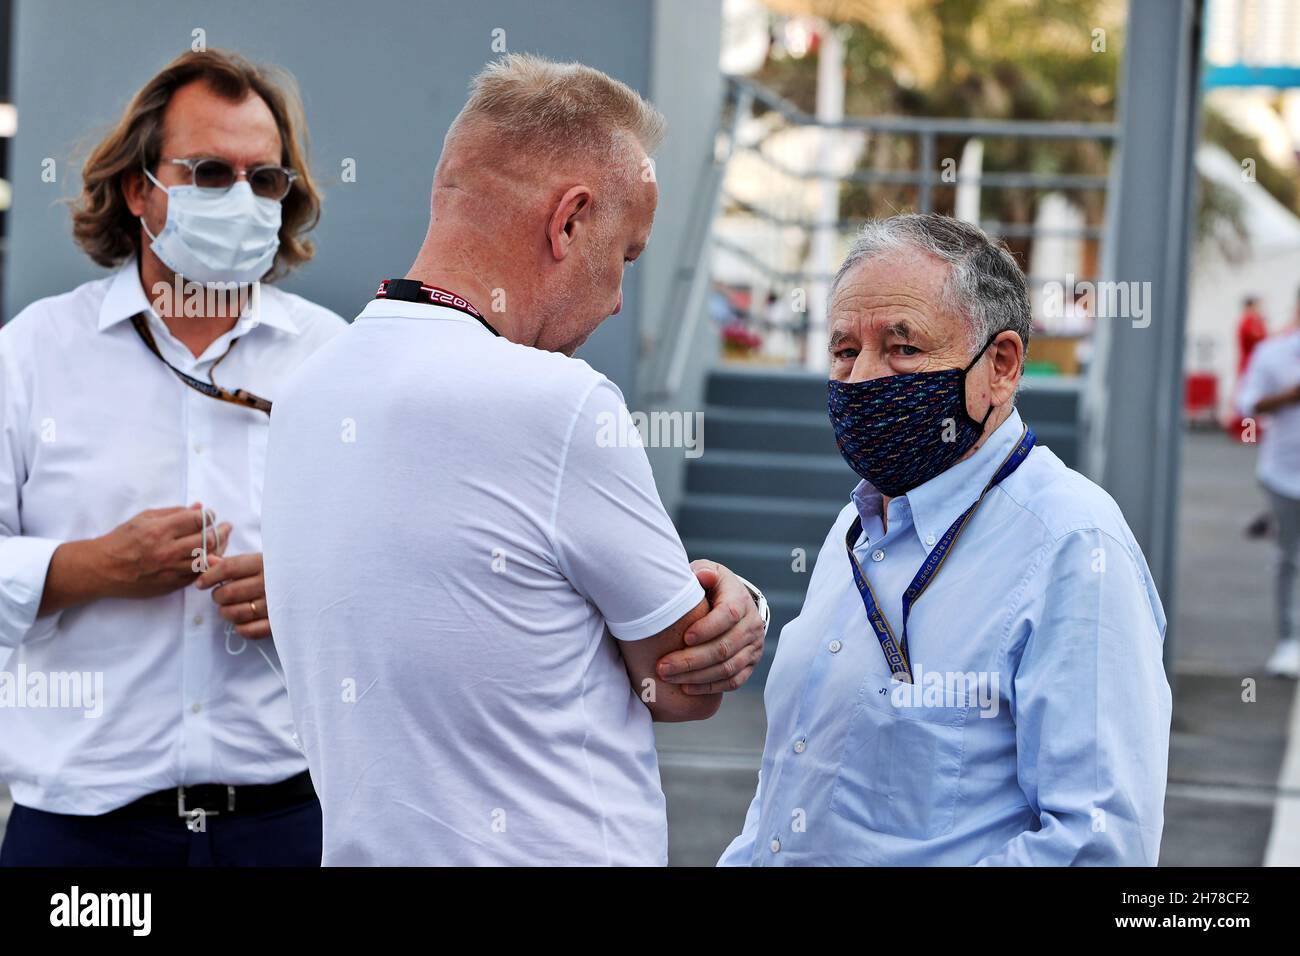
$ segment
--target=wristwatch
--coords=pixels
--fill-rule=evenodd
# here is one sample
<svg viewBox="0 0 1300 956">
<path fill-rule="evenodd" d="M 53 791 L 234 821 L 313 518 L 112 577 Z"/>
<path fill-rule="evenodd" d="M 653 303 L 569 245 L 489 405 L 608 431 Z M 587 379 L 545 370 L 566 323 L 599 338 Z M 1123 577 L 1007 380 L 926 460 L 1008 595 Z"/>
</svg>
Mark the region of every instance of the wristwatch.
<svg viewBox="0 0 1300 956">
<path fill-rule="evenodd" d="M 761 590 L 743 577 L 736 575 L 741 584 L 748 590 L 755 603 L 763 622 L 765 636 L 770 624 L 770 610 L 768 602 Z"/>
</svg>

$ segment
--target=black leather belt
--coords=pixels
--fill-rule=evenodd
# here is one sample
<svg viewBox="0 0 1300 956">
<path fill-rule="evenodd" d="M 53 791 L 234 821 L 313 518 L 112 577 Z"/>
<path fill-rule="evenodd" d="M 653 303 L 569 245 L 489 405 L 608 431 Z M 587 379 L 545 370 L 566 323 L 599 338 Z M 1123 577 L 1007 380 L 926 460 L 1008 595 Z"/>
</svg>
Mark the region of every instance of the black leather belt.
<svg viewBox="0 0 1300 956">
<path fill-rule="evenodd" d="M 278 783 L 237 785 L 203 784 L 178 787 L 149 794 L 113 811 L 108 815 L 135 818 L 142 817 L 184 819 L 192 833 L 204 830 L 206 817 L 211 816 L 257 813 L 277 810 L 315 799 L 316 795 L 308 771 L 303 772 Z"/>
</svg>

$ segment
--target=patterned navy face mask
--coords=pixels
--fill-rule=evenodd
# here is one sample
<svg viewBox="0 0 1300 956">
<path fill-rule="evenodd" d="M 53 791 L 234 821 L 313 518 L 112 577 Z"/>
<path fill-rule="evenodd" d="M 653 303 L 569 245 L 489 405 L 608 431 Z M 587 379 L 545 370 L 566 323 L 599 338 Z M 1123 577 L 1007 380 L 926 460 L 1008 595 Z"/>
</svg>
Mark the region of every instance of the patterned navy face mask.
<svg viewBox="0 0 1300 956">
<path fill-rule="evenodd" d="M 887 497 L 899 497 L 951 467 L 976 444 L 994 407 L 990 406 L 982 421 L 974 421 L 966 411 L 966 375 L 993 342 L 991 337 L 965 368 L 888 375 L 862 382 L 829 381 L 828 409 L 839 450 L 852 469 Z"/>
</svg>

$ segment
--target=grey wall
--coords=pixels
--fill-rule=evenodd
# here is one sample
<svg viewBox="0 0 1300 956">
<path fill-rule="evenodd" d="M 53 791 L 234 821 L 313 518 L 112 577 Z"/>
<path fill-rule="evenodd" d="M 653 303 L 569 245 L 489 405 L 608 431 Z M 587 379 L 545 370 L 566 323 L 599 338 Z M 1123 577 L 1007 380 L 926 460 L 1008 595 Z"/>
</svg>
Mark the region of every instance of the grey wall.
<svg viewBox="0 0 1300 956">
<path fill-rule="evenodd" d="M 663 105 L 672 130 L 698 131 L 717 104 L 687 95 L 693 75 L 701 85 L 716 83 L 719 16 L 714 0 L 478 0 L 367 0 L 221 0 L 134 0 L 125 4 L 95 0 L 18 0 L 14 48 L 14 94 L 20 122 L 10 154 L 15 203 L 9 221 L 4 313 L 7 318 L 34 299 L 63 291 L 101 273 L 71 243 L 67 208 L 58 199 L 77 194 L 76 162 L 119 115 L 130 95 L 171 57 L 191 47 L 192 31 L 202 27 L 209 47 L 225 47 L 290 69 L 301 86 L 312 138 L 312 164 L 326 192 L 316 258 L 283 285 L 352 318 L 365 303 L 379 279 L 406 271 L 424 234 L 431 178 L 445 130 L 464 101 L 468 79 L 493 56 L 493 30 L 504 29 L 507 49 L 583 61 L 622 80 L 647 95 L 653 94 L 655 42 L 706 52 L 674 63 L 668 79 L 658 57 L 660 85 L 672 95 Z M 672 187 L 664 189 L 654 238 L 641 266 L 626 277 L 624 311 L 600 329 L 580 354 L 634 395 L 644 274 L 662 270 L 673 249 L 672 224 L 682 221 L 676 205 L 689 201 L 689 189 L 678 190 L 677 155 L 693 148 L 675 140 L 669 148 Z M 58 183 L 41 182 L 42 161 L 49 156 L 58 161 Z M 341 183 L 341 162 L 356 159 L 357 182 Z M 672 17 L 657 15 L 659 6 L 674 8 Z"/>
<path fill-rule="evenodd" d="M 718 65 L 722 21 L 721 4 L 698 0 L 661 0 L 656 4 L 651 61 L 651 98 L 669 118 L 668 134 L 656 155 L 655 171 L 662 201 L 656 216 L 651 248 L 660 245 L 659 254 L 639 265 L 644 311 L 643 332 L 648 336 L 662 337 L 661 325 L 680 321 L 681 317 L 664 315 L 671 286 L 683 249 L 674 239 L 685 234 L 688 216 L 701 173 L 713 155 L 724 87 Z"/>
</svg>

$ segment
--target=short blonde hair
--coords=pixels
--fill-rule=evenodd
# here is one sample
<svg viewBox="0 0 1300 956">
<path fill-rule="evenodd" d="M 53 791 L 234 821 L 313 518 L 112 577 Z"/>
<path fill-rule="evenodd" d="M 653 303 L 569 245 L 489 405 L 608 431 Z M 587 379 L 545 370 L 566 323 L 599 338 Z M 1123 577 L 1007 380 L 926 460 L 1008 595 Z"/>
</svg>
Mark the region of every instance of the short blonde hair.
<svg viewBox="0 0 1300 956">
<path fill-rule="evenodd" d="M 625 136 L 630 135 L 648 155 L 663 139 L 666 123 L 662 114 L 629 86 L 595 69 L 576 62 L 559 63 L 531 54 L 509 54 L 489 64 L 471 80 L 469 99 L 449 131 L 449 139 L 463 124 L 484 125 L 504 144 L 533 157 L 567 155 L 585 152 L 604 155 L 617 149 Z"/>
</svg>

